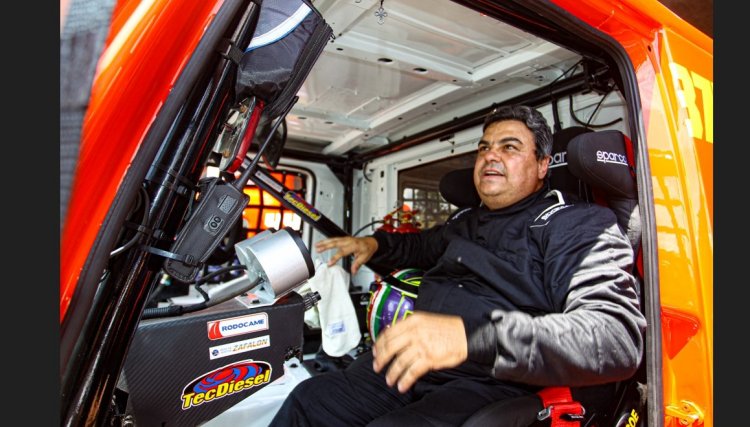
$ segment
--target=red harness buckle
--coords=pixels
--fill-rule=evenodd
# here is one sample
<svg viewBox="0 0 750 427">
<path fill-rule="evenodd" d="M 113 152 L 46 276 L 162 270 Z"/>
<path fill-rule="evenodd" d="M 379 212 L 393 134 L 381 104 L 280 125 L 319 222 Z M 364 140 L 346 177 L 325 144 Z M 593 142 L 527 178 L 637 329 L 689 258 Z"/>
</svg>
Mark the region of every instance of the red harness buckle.
<svg viewBox="0 0 750 427">
<path fill-rule="evenodd" d="M 550 418 L 551 423 L 551 427 L 580 427 L 580 421 L 584 419 L 585 410 L 579 402 L 573 400 L 569 387 L 548 387 L 537 392 L 541 399 L 544 407 L 537 415 L 537 419 L 541 421 Z"/>
</svg>

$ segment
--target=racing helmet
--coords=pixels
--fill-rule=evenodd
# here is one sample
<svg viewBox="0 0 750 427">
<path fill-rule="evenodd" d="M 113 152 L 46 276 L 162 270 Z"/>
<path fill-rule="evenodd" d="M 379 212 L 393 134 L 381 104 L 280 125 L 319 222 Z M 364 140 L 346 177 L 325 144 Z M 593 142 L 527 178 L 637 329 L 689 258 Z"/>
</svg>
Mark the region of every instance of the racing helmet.
<svg viewBox="0 0 750 427">
<path fill-rule="evenodd" d="M 423 274 L 423 270 L 415 268 L 404 268 L 396 271 L 371 283 L 370 288 L 370 297 L 366 317 L 367 329 L 372 340 L 374 342 L 379 334 L 383 329 L 404 318 L 413 312 Z"/>
</svg>

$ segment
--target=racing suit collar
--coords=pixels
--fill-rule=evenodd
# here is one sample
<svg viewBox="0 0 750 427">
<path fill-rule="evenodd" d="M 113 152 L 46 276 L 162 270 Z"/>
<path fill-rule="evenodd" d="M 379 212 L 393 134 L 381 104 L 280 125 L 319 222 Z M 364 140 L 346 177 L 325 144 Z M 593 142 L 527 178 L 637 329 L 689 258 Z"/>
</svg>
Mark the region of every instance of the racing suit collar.
<svg viewBox="0 0 750 427">
<path fill-rule="evenodd" d="M 496 214 L 494 213 L 506 214 L 518 212 L 524 210 L 535 203 L 540 199 L 544 198 L 551 188 L 550 183 L 548 178 L 545 178 L 542 188 L 523 199 L 510 206 L 504 208 L 493 210 L 488 209 L 484 204 L 480 204 L 479 212 L 482 214 L 489 213 Z"/>
</svg>

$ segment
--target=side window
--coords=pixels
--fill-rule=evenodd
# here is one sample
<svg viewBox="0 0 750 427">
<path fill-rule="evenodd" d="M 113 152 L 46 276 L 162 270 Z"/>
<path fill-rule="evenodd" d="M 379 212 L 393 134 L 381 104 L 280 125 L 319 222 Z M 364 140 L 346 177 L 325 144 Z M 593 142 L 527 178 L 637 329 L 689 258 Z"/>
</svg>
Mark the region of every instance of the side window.
<svg viewBox="0 0 750 427">
<path fill-rule="evenodd" d="M 444 222 L 457 208 L 448 202 L 439 194 L 439 183 L 442 176 L 450 170 L 473 167 L 476 155 L 473 151 L 468 153 L 425 164 L 407 169 L 400 170 L 398 174 L 398 189 L 399 199 L 398 204 L 403 212 L 410 212 L 420 229 L 425 229 Z"/>
<path fill-rule="evenodd" d="M 267 229 L 272 228 L 278 230 L 287 226 L 302 233 L 303 222 L 299 215 L 284 206 L 270 194 L 249 181 L 243 190 L 249 197 L 248 205 L 243 212 L 243 228 L 246 233 L 247 239 Z M 309 178 L 305 172 L 286 169 L 280 167 L 271 173 L 272 177 L 305 200 L 307 200 Z"/>
</svg>

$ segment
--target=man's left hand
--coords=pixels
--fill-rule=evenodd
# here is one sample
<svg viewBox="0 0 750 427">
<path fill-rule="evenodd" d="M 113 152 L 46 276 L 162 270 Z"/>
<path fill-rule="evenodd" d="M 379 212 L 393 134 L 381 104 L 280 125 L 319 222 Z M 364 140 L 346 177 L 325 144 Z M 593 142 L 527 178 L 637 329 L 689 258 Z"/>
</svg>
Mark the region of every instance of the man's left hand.
<svg viewBox="0 0 750 427">
<path fill-rule="evenodd" d="M 468 355 L 467 342 L 463 321 L 459 316 L 437 314 L 425 312 L 415 312 L 381 332 L 377 339 L 373 348 L 373 369 L 378 373 L 390 363 L 386 375 L 386 381 L 389 386 L 397 384 L 399 392 L 404 393 L 412 387 L 417 380 L 429 371 L 451 368 L 457 366 L 466 360 Z"/>
</svg>

